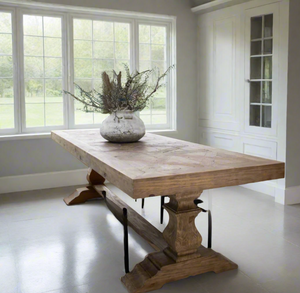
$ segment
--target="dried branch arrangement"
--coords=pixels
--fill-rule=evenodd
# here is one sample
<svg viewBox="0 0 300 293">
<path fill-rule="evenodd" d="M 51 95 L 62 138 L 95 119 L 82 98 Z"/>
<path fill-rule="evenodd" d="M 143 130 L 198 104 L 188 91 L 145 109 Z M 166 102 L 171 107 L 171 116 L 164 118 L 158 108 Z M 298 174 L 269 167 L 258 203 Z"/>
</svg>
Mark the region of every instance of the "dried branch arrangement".
<svg viewBox="0 0 300 293">
<path fill-rule="evenodd" d="M 146 107 L 149 100 L 159 88 L 164 85 L 162 82 L 165 77 L 174 66 L 170 66 L 161 76 L 156 68 L 139 72 L 130 73 L 128 66 L 124 65 L 126 76 L 126 80 L 125 84 L 122 84 L 122 73 L 117 74 L 113 69 L 113 75 L 111 79 L 105 70 L 102 74 L 102 94 L 94 89 L 90 91 L 86 91 L 78 85 L 74 84 L 79 91 L 80 95 L 76 96 L 68 91 L 63 91 L 71 96 L 75 99 L 83 103 L 83 110 L 86 112 L 100 112 L 104 114 L 110 113 L 109 114 L 122 110 L 141 111 Z M 156 75 L 155 82 L 151 82 L 151 86 L 149 80 L 152 76 L 152 81 L 154 75 Z"/>
</svg>

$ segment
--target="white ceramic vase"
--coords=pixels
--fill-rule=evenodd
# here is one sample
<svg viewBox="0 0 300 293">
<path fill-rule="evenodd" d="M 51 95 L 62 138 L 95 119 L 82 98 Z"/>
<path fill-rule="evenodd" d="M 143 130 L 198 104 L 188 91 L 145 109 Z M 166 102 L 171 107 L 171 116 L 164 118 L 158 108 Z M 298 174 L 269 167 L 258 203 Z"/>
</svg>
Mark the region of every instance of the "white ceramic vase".
<svg viewBox="0 0 300 293">
<path fill-rule="evenodd" d="M 118 111 L 112 114 L 103 121 L 100 129 L 100 133 L 102 137 L 111 142 L 135 142 L 141 139 L 145 134 L 145 126 L 142 120 L 138 117 L 133 112 L 128 110 Z"/>
</svg>

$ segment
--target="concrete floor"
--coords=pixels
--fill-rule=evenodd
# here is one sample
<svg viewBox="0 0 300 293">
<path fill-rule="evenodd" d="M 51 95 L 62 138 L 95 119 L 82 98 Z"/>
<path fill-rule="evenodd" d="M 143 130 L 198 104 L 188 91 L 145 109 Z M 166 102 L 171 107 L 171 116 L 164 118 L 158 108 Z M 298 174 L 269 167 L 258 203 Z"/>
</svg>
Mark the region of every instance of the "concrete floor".
<svg viewBox="0 0 300 293">
<path fill-rule="evenodd" d="M 112 293 L 127 293 L 119 279 L 124 274 L 123 266 L 122 226 L 108 211 L 103 201 L 91 201 L 83 205 L 67 207 L 61 199 L 73 191 L 74 187 L 62 188 L 0 195 L 0 293 L 7 293 Z M 218 274 L 208 273 L 168 284 L 155 292 L 248 293 L 296 293 L 300 292 L 300 205 L 292 206 L 283 206 L 275 203 L 272 197 L 239 187 L 231 187 L 204 192 L 202 198 L 206 202 L 203 207 L 207 207 L 208 195 L 212 202 L 213 224 L 213 249 L 220 252 L 239 265 L 239 270 Z M 136 202 L 112 186 L 115 192 L 161 230 L 165 227 L 159 224 L 159 198 L 146 199 L 145 210 L 141 210 L 140 201 Z M 130 269 L 153 249 L 134 232 L 130 230 Z M 207 219 L 205 213 L 198 215 L 196 224 L 203 236 L 203 245 L 207 243 Z M 165 212 L 165 223 L 169 220 Z"/>
</svg>

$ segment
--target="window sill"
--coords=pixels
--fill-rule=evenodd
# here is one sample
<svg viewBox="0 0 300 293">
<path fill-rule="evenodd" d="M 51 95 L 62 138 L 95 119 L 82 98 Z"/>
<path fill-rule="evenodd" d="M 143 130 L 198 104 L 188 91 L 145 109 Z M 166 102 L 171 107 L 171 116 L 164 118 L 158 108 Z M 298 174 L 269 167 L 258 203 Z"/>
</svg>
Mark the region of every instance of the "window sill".
<svg viewBox="0 0 300 293">
<path fill-rule="evenodd" d="M 51 133 L 49 132 L 45 133 L 34 133 L 22 134 L 4 135 L 0 136 L 0 142 L 3 141 L 21 140 L 38 139 L 45 138 L 49 138 L 51 137 Z M 162 135 L 167 134 L 173 134 L 177 133 L 177 131 L 173 129 L 163 129 L 159 130 L 147 130 L 147 132 L 154 133 Z"/>
</svg>

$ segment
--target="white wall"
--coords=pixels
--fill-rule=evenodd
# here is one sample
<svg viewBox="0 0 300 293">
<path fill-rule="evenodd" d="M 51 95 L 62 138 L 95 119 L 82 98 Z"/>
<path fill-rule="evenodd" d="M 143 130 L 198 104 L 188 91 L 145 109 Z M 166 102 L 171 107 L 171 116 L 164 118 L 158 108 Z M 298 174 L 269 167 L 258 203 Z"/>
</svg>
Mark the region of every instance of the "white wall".
<svg viewBox="0 0 300 293">
<path fill-rule="evenodd" d="M 177 60 L 176 64 L 177 70 L 177 133 L 166 133 L 166 135 L 191 141 L 196 141 L 197 132 L 196 131 L 196 23 L 196 16 L 190 11 L 190 1 L 174 0 L 68 0 L 42 0 L 38 2 L 68 5 L 120 10 L 172 15 L 177 17 Z M 82 164 L 48 138 L 41 139 L 19 140 L 0 142 L 0 176 L 8 176 L 68 170 L 84 168 Z"/>
<path fill-rule="evenodd" d="M 289 48 L 288 91 L 287 116 L 287 136 L 286 159 L 286 183 L 287 187 L 300 186 L 300 59 L 299 55 L 300 51 L 300 9 L 300 0 L 290 0 L 289 38 Z"/>
<path fill-rule="evenodd" d="M 274 160 L 285 161 L 286 149 L 286 121 L 287 87 L 288 7 L 288 0 L 253 0 L 237 5 L 207 13 L 202 12 L 198 20 L 198 59 L 199 66 L 198 70 L 199 76 L 198 82 L 199 142 L 216 147 Z M 249 126 L 249 84 L 245 81 L 249 79 L 250 65 L 250 18 L 254 15 L 274 13 L 274 29 L 273 80 L 272 128 L 261 128 Z M 285 181 L 282 179 L 269 182 L 254 184 L 248 187 L 274 196 L 277 202 L 286 203 L 294 203 L 295 199 L 288 201 L 285 195 Z"/>
</svg>

